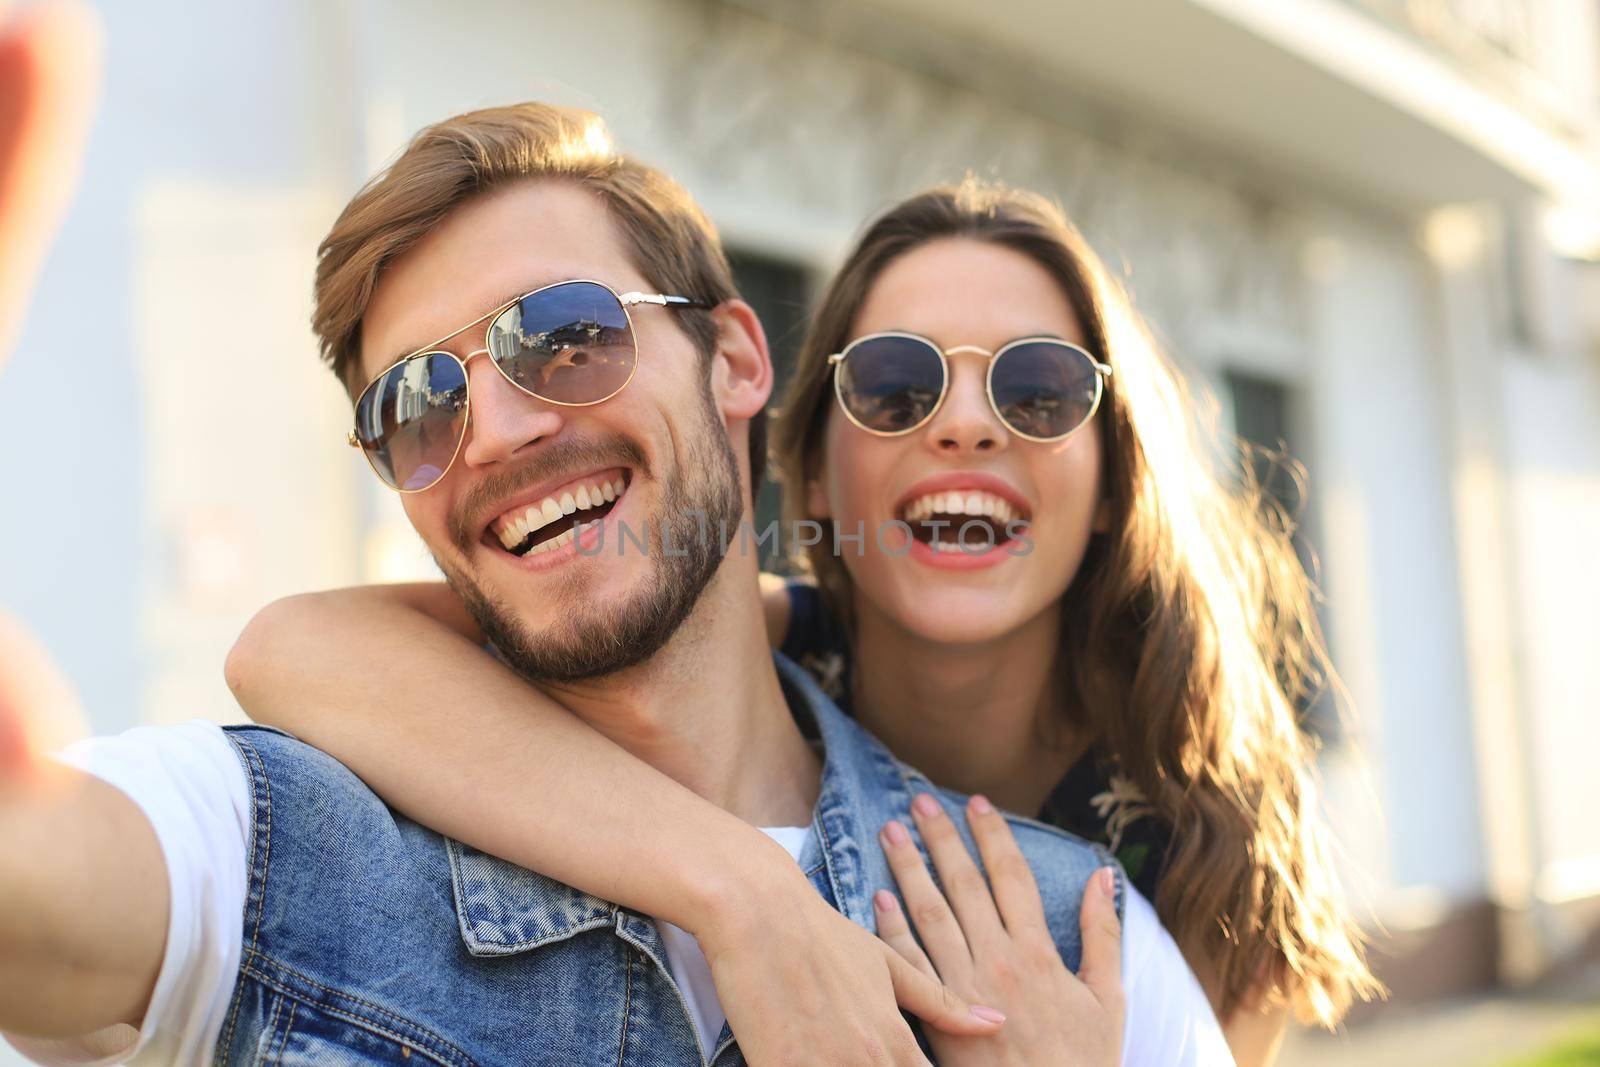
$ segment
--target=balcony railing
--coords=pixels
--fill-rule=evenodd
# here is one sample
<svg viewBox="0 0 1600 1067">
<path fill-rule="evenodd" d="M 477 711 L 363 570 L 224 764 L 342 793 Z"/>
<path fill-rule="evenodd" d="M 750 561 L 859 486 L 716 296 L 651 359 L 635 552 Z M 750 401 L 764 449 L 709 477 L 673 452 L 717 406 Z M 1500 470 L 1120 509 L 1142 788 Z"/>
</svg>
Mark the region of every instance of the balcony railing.
<svg viewBox="0 0 1600 1067">
<path fill-rule="evenodd" d="M 1553 67 L 1549 48 L 1540 47 L 1563 30 L 1551 24 L 1556 12 L 1541 0 L 1342 0 L 1412 40 L 1482 86 L 1562 126 L 1592 123 L 1597 105 L 1591 91 L 1573 85 L 1569 72 Z"/>
<path fill-rule="evenodd" d="M 1349 0 L 1357 6 L 1365 9 L 1430 46 L 1469 64 L 1491 56 L 1518 63 L 1532 70 L 1536 68 L 1533 34 L 1540 4 L 1528 0 Z"/>
</svg>

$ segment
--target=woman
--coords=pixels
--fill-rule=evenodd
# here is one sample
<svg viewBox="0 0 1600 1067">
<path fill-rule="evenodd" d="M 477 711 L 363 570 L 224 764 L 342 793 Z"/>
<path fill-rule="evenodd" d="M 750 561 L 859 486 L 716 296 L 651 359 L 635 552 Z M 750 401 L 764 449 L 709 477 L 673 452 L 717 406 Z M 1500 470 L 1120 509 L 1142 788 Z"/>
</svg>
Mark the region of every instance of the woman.
<svg viewBox="0 0 1600 1067">
<path fill-rule="evenodd" d="M 1241 1065 L 1273 1059 L 1292 1003 L 1303 1019 L 1333 1025 L 1355 996 L 1376 989 L 1333 875 L 1315 805 L 1308 744 L 1295 722 L 1294 704 L 1328 677 L 1307 583 L 1280 517 L 1264 517 L 1258 493 L 1230 491 L 1215 476 L 1185 390 L 1093 253 L 1054 207 L 1032 194 L 971 182 L 910 198 L 870 226 L 822 297 L 776 432 L 788 513 L 864 539 L 811 546 L 806 560 L 817 586 L 768 584 L 769 631 L 897 754 L 943 783 L 1112 844 L 1203 982 Z M 286 727 L 346 761 L 395 806 L 468 843 L 692 929 L 706 947 L 730 1013 L 767 995 L 732 978 L 757 948 L 736 933 L 784 911 L 781 902 L 710 903 L 688 886 L 727 853 L 723 813 L 680 797 L 621 752 L 580 740 L 582 726 L 550 714 L 551 737 L 584 762 L 584 775 L 462 744 L 443 709 L 460 699 L 525 726 L 530 706 L 550 703 L 483 656 L 443 685 L 431 672 L 396 679 L 402 663 L 482 639 L 447 590 L 425 586 L 316 595 L 279 603 L 252 623 L 229 662 L 230 682 L 253 717 Z M 668 815 L 673 859 L 641 876 L 594 844 L 593 801 L 580 785 L 605 775 L 615 796 Z M 435 768 L 456 765 L 467 788 L 409 779 L 414 752 L 425 747 Z M 881 840 L 906 891 L 921 864 L 891 827 Z M 923 968 L 902 917 L 885 911 L 879 926 Z M 528 800 L 487 819 L 472 791 Z M 271 666 L 297 662 L 293 678 Z"/>
</svg>

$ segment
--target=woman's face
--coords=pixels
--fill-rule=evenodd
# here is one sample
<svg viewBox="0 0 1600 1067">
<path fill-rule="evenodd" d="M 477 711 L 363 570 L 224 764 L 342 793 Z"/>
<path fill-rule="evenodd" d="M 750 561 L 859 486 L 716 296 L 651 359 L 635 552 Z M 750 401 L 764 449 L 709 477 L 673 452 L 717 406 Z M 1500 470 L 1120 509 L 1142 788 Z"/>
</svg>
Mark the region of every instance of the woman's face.
<svg viewBox="0 0 1600 1067">
<path fill-rule="evenodd" d="M 864 547 L 841 541 L 840 556 L 855 585 L 857 614 L 874 613 L 929 641 L 967 643 L 1001 638 L 1056 605 L 1078 570 L 1093 529 L 1105 527 L 1100 484 L 1100 445 L 1094 419 L 1063 441 L 1037 443 L 1017 437 L 995 416 L 984 389 L 989 360 L 974 352 L 948 355 L 950 379 L 946 399 L 928 423 L 898 438 L 876 436 L 855 426 L 832 399 L 819 475 L 807 488 L 813 516 L 834 519 L 842 535 L 865 529 Z M 919 333 L 946 350 L 970 344 L 992 352 L 1018 338 L 1051 335 L 1083 346 L 1085 337 L 1063 290 L 1043 267 L 1019 252 L 976 239 L 953 238 L 925 244 L 891 263 L 872 285 L 849 337 L 887 331 Z M 1012 519 L 1028 523 L 1019 540 L 986 553 L 928 544 L 929 526 L 913 523 L 919 543 L 907 545 L 901 529 L 885 524 L 951 508 L 953 493 L 983 512 L 1002 500 Z M 1008 517 L 1003 507 L 991 519 Z M 957 514 L 951 528 L 967 520 Z"/>
</svg>

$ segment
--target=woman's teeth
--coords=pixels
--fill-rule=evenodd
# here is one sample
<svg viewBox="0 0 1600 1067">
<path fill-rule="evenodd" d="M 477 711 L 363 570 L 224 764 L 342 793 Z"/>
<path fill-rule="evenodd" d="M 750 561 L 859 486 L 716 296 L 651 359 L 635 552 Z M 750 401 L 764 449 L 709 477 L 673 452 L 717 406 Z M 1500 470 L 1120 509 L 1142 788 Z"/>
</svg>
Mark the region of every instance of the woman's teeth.
<svg viewBox="0 0 1600 1067">
<path fill-rule="evenodd" d="M 494 523 L 493 531 L 506 549 L 512 551 L 519 547 L 535 532 L 565 516 L 603 506 L 613 501 L 624 491 L 624 481 L 620 477 L 613 479 L 597 479 L 593 482 L 531 504 L 521 511 L 503 516 Z M 549 550 L 559 546 L 572 538 L 574 531 L 569 530 L 547 541 L 537 542 L 530 548 L 528 554 Z"/>
<path fill-rule="evenodd" d="M 1018 513 L 1011 503 L 996 495 L 981 491 L 950 491 L 926 494 L 911 501 L 902 512 L 906 522 L 917 522 L 935 515 L 988 517 L 1004 528 Z"/>
</svg>

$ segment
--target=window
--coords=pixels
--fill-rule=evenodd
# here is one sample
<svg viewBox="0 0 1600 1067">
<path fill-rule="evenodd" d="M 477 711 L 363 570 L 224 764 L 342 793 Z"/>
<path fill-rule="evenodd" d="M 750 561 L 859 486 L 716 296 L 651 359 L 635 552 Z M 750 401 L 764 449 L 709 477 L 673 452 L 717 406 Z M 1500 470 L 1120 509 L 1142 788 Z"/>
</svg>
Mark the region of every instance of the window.
<svg viewBox="0 0 1600 1067">
<path fill-rule="evenodd" d="M 769 411 L 781 400 L 791 379 L 809 313 L 811 282 L 809 271 L 803 265 L 766 254 L 730 249 L 729 254 L 735 285 L 760 318 L 766 333 L 774 366 L 775 382 Z M 757 496 L 754 519 L 757 531 L 780 518 L 781 494 L 776 483 L 768 477 Z M 770 542 L 762 542 L 763 566 L 770 565 Z"/>
<path fill-rule="evenodd" d="M 1293 542 L 1302 567 L 1315 577 L 1315 553 L 1309 539 L 1310 525 L 1304 487 L 1298 484 L 1288 463 L 1297 459 L 1303 462 L 1296 417 L 1296 399 L 1291 387 L 1280 380 L 1230 368 L 1224 372 L 1224 384 L 1231 403 L 1235 436 L 1265 452 L 1250 451 L 1249 460 L 1254 474 L 1268 497 L 1280 506 L 1296 525 Z M 1322 693 L 1302 702 L 1297 709 L 1301 727 L 1328 744 L 1338 739 L 1338 713 L 1331 694 Z M 1326 631 L 1325 605 L 1319 605 L 1322 627 Z"/>
</svg>

